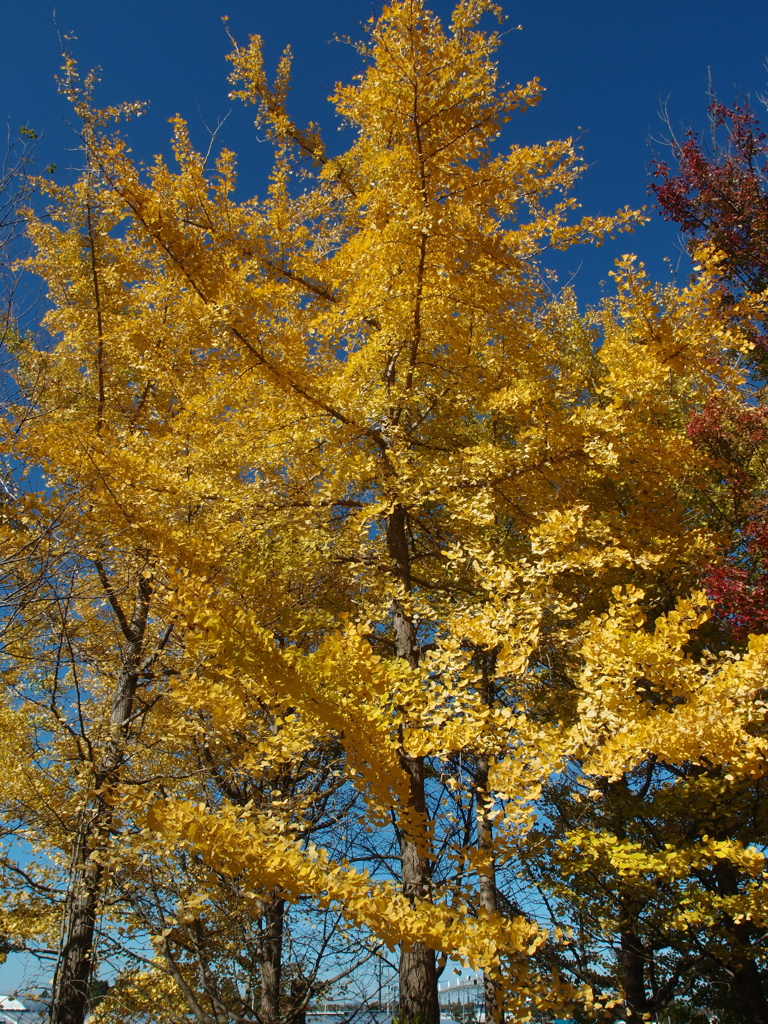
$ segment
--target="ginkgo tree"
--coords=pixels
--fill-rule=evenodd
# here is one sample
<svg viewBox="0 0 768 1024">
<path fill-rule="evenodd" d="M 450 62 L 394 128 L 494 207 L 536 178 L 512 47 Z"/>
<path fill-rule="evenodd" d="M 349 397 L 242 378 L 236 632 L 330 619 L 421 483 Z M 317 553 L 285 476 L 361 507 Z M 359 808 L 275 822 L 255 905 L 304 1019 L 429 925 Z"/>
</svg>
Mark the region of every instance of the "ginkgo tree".
<svg viewBox="0 0 768 1024">
<path fill-rule="evenodd" d="M 596 240 L 637 223 L 636 214 L 579 218 L 570 192 L 583 167 L 570 141 L 523 147 L 503 143 L 507 122 L 541 97 L 539 84 L 499 88 L 494 58 L 501 36 L 478 25 L 499 9 L 485 0 L 459 2 L 447 29 L 416 0 L 386 6 L 358 48 L 363 73 L 332 97 L 355 137 L 345 154 L 329 154 L 317 127 L 299 128 L 288 110 L 289 54 L 269 81 L 257 36 L 232 53 L 234 95 L 254 105 L 276 157 L 265 197 L 236 201 L 234 155 L 224 150 L 211 173 L 178 117 L 174 122 L 175 169 L 160 159 L 146 172 L 108 123 L 132 109 L 95 110 L 70 61 L 64 84 L 82 121 L 87 170 L 71 187 L 50 187 L 50 219 L 29 221 L 37 254 L 29 265 L 47 281 L 52 305 L 46 391 L 33 415 L 24 407 L 9 422 L 7 448 L 27 464 L 41 466 L 57 492 L 78 494 L 76 520 L 118 623 L 120 605 L 99 552 L 138 570 L 137 587 L 152 588 L 152 630 L 173 629 L 173 662 L 161 685 L 153 678 L 128 772 L 111 767 L 92 793 L 109 820 L 81 864 L 90 871 L 103 861 L 107 835 L 130 821 L 135 853 L 177 849 L 204 865 L 173 929 L 205 917 L 215 878 L 232 878 L 245 899 L 313 900 L 399 952 L 400 1020 L 438 1024 L 437 976 L 449 957 L 484 970 L 488 1019 L 581 1002 L 597 1014 L 622 995 L 596 992 L 536 966 L 546 932 L 498 889 L 526 849 L 542 787 L 577 758 L 586 776 L 619 777 L 646 757 L 736 760 L 744 771 L 762 771 L 761 708 L 752 691 L 767 658 L 763 642 L 737 663 L 684 649 L 707 616 L 693 590 L 696 567 L 712 546 L 707 528 L 690 529 L 690 492 L 710 469 L 684 429 L 713 387 L 735 390 L 743 377 L 724 355 L 741 342 L 705 280 L 659 297 L 630 258 L 617 269 L 617 297 L 603 316 L 584 321 L 571 295 L 551 296 L 541 269 L 546 250 Z M 397 843 L 393 881 L 330 842 L 305 841 L 306 813 L 277 785 L 266 800 L 232 798 L 244 778 L 278 778 L 322 748 L 339 750 L 339 775 L 373 832 Z M 227 758 L 218 799 L 206 800 L 183 769 L 193 748 Z M 208 1010 L 186 1001 L 200 1021 L 227 1019 L 223 1002 Z M 254 722 L 265 714 L 272 730 L 258 741 Z M 716 728 L 709 693 L 723 702 Z"/>
<path fill-rule="evenodd" d="M 634 571 L 634 584 L 591 595 L 596 605 L 587 633 L 565 650 L 569 658 L 547 656 L 554 716 L 580 691 L 577 730 L 587 729 L 583 745 L 574 745 L 569 770 L 551 777 L 539 809 L 539 821 L 522 856 L 526 874 L 539 881 L 554 925 L 573 928 L 571 939 L 559 950 L 547 947 L 546 957 L 573 977 L 606 992 L 624 990 L 628 1020 L 660 1012 L 676 994 L 718 971 L 730 979 L 731 994 L 755 1021 L 765 1017 L 758 970 L 763 953 L 764 858 L 761 825 L 764 778 L 764 740 L 761 678 L 764 653 L 755 637 L 747 655 L 727 648 L 703 593 L 674 605 L 699 582 L 701 569 L 717 552 L 721 540 L 703 512 L 717 472 L 703 474 L 685 453 L 685 429 L 680 429 L 680 458 L 689 460 L 678 482 L 688 554 L 660 559 L 653 573 Z M 613 347 L 625 332 L 642 346 L 694 336 L 701 298 L 653 289 L 636 274 L 619 278 L 619 298 L 603 312 L 604 342 L 599 358 L 611 363 Z M 610 483 L 626 521 L 643 510 L 659 526 L 667 512 L 646 489 L 660 474 L 647 463 L 636 477 L 636 454 Z M 673 422 L 684 428 L 688 418 L 672 373 L 657 379 L 657 397 L 636 403 L 637 428 Z M 657 365 L 657 372 L 688 350 L 673 344 Z M 571 567 L 587 565 L 583 544 Z M 642 502 L 628 500 L 639 483 Z M 740 697 L 734 684 L 736 671 L 742 676 Z M 636 352 L 644 361 L 650 354 L 639 347 Z"/>
</svg>

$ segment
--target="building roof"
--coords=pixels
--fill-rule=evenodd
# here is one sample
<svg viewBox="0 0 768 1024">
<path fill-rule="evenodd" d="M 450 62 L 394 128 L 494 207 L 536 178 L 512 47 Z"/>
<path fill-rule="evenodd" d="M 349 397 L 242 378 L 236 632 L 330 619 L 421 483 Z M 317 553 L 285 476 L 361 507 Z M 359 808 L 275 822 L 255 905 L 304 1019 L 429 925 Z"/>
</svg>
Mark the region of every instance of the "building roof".
<svg viewBox="0 0 768 1024">
<path fill-rule="evenodd" d="M 0 1024 L 40 1024 L 48 1019 L 48 1004 L 37 998 L 12 994 L 0 994 Z"/>
</svg>

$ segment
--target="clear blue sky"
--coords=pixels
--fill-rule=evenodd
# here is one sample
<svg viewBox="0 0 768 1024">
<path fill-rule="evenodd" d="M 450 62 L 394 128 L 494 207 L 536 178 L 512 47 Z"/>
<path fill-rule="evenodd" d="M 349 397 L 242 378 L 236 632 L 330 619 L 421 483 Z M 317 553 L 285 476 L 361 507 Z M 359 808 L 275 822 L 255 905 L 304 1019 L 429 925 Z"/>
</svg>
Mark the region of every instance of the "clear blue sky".
<svg viewBox="0 0 768 1024">
<path fill-rule="evenodd" d="M 241 156 L 241 188 L 250 194 L 264 192 L 264 148 L 258 145 L 248 112 L 228 100 L 226 53 L 230 47 L 220 19 L 226 13 L 233 35 L 243 42 L 251 31 L 264 36 L 268 58 L 273 63 L 288 42 L 294 50 L 294 108 L 299 119 L 313 118 L 323 124 L 331 147 L 336 126 L 327 97 L 336 80 L 348 80 L 358 67 L 355 51 L 333 40 L 334 34 L 361 36 L 361 25 L 380 5 L 369 0 L 276 0 L 199 0 L 191 3 L 184 0 L 19 0 L 4 5 L 0 65 L 0 111 L 14 129 L 24 123 L 45 136 L 38 152 L 41 165 L 56 163 L 60 180 L 78 160 L 74 137 L 66 125 L 67 109 L 53 81 L 61 60 L 54 16 L 60 32 L 78 36 L 72 47 L 83 69 L 102 67 L 101 101 L 149 100 L 150 113 L 130 128 L 136 153 L 147 158 L 167 146 L 167 118 L 178 112 L 188 120 L 199 146 L 207 145 L 203 120 L 210 125 L 234 109 L 221 138 Z M 579 135 L 590 169 L 578 192 L 586 213 L 608 213 L 625 204 L 640 206 L 649 201 L 646 195 L 649 141 L 665 133 L 658 113 L 666 101 L 675 128 L 704 127 L 708 68 L 719 96 L 728 103 L 738 94 L 768 92 L 768 3 L 761 0 L 537 0 L 507 0 L 508 26 L 522 24 L 522 32 L 510 31 L 500 55 L 501 78 L 514 83 L 538 76 L 548 90 L 539 107 L 522 115 L 511 130 L 524 143 Z M 675 259 L 677 238 L 674 228 L 660 222 L 593 255 L 580 248 L 567 255 L 562 270 L 569 273 L 585 263 L 575 284 L 585 301 L 599 297 L 598 284 L 621 251 L 637 251 L 656 278 L 665 275 L 664 255 Z M 452 7 L 450 0 L 435 0 L 432 8 L 445 17 Z"/>
<path fill-rule="evenodd" d="M 39 164 L 57 163 L 56 179 L 64 181 L 78 164 L 77 141 L 65 122 L 69 112 L 53 81 L 61 60 L 54 16 L 60 32 L 78 36 L 72 47 L 84 70 L 99 64 L 103 70 L 99 101 L 149 100 L 149 115 L 130 126 L 136 154 L 145 158 L 167 147 L 168 118 L 177 113 L 187 118 L 199 147 L 207 145 L 204 121 L 211 125 L 234 109 L 221 138 L 239 154 L 242 194 L 264 193 L 265 149 L 256 140 L 250 113 L 228 100 L 226 52 L 230 49 L 220 18 L 229 14 L 231 32 L 243 42 L 251 31 L 263 35 L 272 65 L 287 42 L 294 48 L 294 109 L 299 120 L 311 118 L 322 124 L 332 149 L 336 126 L 326 98 L 337 80 L 348 80 L 358 68 L 356 53 L 333 40 L 334 34 L 361 36 L 359 25 L 380 7 L 369 0 L 197 0 L 6 0 L 2 7 L 0 50 L 0 112 L 14 133 L 24 124 L 44 136 L 38 150 Z M 512 124 L 511 135 L 526 143 L 579 135 L 590 168 L 577 193 L 587 213 L 608 213 L 621 206 L 645 204 L 650 140 L 665 133 L 658 113 L 666 101 L 674 127 L 705 127 L 708 68 L 719 96 L 728 103 L 738 94 L 768 92 L 768 2 L 762 0 L 549 0 L 507 0 L 508 25 L 522 24 L 523 30 L 509 33 L 500 55 L 500 78 L 513 83 L 539 76 L 547 90 L 541 104 Z M 579 248 L 566 255 L 563 272 L 581 270 L 575 284 L 583 301 L 595 302 L 615 256 L 637 251 L 657 279 L 667 275 L 663 257 L 676 258 L 677 233 L 656 217 L 650 226 L 595 253 Z M 0 992 L 20 982 L 18 964 L 0 970 Z M 445 16 L 453 6 L 446 0 L 435 0 L 432 7 Z"/>
</svg>

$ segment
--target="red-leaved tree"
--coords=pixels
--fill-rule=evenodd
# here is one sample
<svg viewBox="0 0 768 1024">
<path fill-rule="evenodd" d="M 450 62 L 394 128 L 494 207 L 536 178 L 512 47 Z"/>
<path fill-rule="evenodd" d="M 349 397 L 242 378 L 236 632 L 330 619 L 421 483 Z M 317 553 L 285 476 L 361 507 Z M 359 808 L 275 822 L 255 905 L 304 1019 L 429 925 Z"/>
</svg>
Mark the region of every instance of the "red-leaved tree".
<svg viewBox="0 0 768 1024">
<path fill-rule="evenodd" d="M 768 631 L 768 497 L 765 458 L 768 447 L 768 410 L 763 406 L 768 375 L 768 314 L 763 315 L 761 305 L 749 302 L 746 313 L 737 303 L 743 296 L 758 296 L 768 288 L 768 138 L 748 104 L 728 107 L 714 99 L 709 105 L 709 143 L 706 147 L 698 133 L 689 130 L 682 141 L 671 139 L 672 164 L 658 159 L 653 166 L 654 180 L 649 187 L 663 216 L 679 225 L 689 253 L 696 260 L 707 251 L 717 254 L 707 264 L 715 272 L 721 299 L 748 330 L 754 347 L 747 356 L 753 390 L 741 406 L 716 394 L 689 425 L 688 433 L 693 442 L 713 458 L 719 477 L 720 499 L 715 507 L 724 527 L 729 527 L 729 541 L 718 564 L 705 568 L 703 581 L 727 632 L 739 643 L 751 633 Z"/>
<path fill-rule="evenodd" d="M 748 105 L 728 107 L 715 100 L 709 106 L 710 142 L 708 153 L 697 132 L 689 131 L 682 142 L 672 139 L 671 148 L 677 168 L 673 171 L 667 162 L 658 160 L 653 164 L 655 180 L 650 186 L 664 217 L 678 224 L 694 257 L 702 244 L 714 245 L 724 256 L 718 268 L 723 281 L 733 291 L 762 292 L 768 285 L 768 139 Z"/>
<path fill-rule="evenodd" d="M 725 488 L 724 499 L 717 503 L 717 513 L 730 528 L 730 542 L 720 563 L 706 568 L 703 582 L 728 633 L 738 642 L 743 642 L 750 633 L 768 633 L 768 500 L 765 487 L 768 444 L 768 410 L 761 407 L 739 407 L 717 394 L 709 401 L 701 413 L 693 417 L 688 427 L 688 434 L 696 446 L 706 451 L 712 458 Z"/>
</svg>

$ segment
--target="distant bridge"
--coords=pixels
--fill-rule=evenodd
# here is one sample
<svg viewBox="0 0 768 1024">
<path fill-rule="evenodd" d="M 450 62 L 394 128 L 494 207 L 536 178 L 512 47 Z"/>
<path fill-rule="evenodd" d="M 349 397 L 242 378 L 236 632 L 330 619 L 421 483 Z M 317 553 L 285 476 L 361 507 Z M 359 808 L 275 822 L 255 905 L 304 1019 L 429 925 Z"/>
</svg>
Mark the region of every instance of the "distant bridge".
<svg viewBox="0 0 768 1024">
<path fill-rule="evenodd" d="M 475 978 L 465 981 L 458 982 L 452 985 L 448 985 L 439 987 L 439 996 L 442 1000 L 443 995 L 471 992 L 474 993 L 482 993 L 483 987 L 479 978 Z"/>
</svg>

